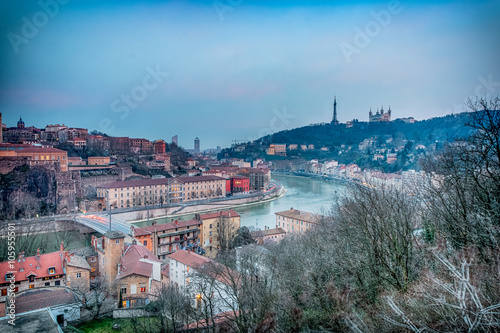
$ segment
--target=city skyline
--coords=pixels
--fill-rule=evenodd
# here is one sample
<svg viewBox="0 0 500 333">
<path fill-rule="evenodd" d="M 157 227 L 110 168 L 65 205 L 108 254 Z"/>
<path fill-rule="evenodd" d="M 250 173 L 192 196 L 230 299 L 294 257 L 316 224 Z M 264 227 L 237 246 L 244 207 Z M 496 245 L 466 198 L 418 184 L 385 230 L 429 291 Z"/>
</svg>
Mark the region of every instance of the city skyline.
<svg viewBox="0 0 500 333">
<path fill-rule="evenodd" d="M 94 1 L 79 3 L 47 0 L 33 3 L 5 3 L 2 18 L 0 111 L 7 126 L 14 127 L 21 116 L 27 125 L 42 128 L 49 124 L 64 123 L 69 126 L 99 130 L 113 136 L 127 136 L 169 140 L 173 135 L 179 134 L 179 145 L 190 149 L 196 136 L 203 141 L 202 149 L 230 145 L 232 140 L 251 140 L 273 132 L 332 120 L 333 98 L 337 99 L 337 116 L 340 123 L 355 119 L 367 122 L 369 109 L 392 107 L 393 119 L 412 116 L 419 120 L 465 111 L 464 100 L 475 95 L 496 95 L 500 90 L 500 70 L 497 59 L 500 43 L 495 36 L 500 24 L 496 18 L 500 6 L 498 2 L 461 3 L 439 2 L 339 2 L 333 3 L 291 1 L 284 5 L 279 2 L 214 1 L 207 4 L 153 1 L 139 4 L 132 1 L 113 1 L 104 5 Z"/>
</svg>

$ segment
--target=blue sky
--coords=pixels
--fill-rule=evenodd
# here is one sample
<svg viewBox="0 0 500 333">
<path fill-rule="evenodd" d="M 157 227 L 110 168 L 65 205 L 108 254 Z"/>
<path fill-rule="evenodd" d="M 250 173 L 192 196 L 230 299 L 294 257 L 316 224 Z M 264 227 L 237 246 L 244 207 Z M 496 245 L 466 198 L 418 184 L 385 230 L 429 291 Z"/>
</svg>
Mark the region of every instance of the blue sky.
<svg viewBox="0 0 500 333">
<path fill-rule="evenodd" d="M 27 124 L 41 127 L 56 123 L 101 130 L 111 135 L 170 140 L 177 133 L 182 146 L 192 148 L 195 136 L 200 137 L 202 149 L 230 145 L 232 140 L 251 140 L 278 130 L 331 121 L 333 96 L 337 96 L 339 120 L 343 122 L 353 119 L 367 120 L 370 107 L 391 106 L 393 117 L 413 117 L 421 119 L 464 111 L 464 100 L 479 93 L 497 95 L 500 90 L 500 38 L 499 1 L 425 2 L 399 1 L 256 1 L 222 0 L 202 2 L 136 1 L 69 1 L 44 0 L 16 2 L 3 0 L 0 18 L 0 110 L 3 114 L 3 122 L 13 127 L 21 115 Z"/>
</svg>

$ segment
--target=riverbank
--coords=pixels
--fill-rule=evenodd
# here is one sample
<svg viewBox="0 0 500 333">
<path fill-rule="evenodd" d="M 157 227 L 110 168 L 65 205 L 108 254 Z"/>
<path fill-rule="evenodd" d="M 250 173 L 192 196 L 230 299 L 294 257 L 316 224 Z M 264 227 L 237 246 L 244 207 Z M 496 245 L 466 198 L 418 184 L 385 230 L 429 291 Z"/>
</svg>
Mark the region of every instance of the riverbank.
<svg viewBox="0 0 500 333">
<path fill-rule="evenodd" d="M 322 174 L 318 174 L 294 171 L 272 171 L 272 174 L 281 175 L 285 175 L 295 177 L 309 178 L 318 179 L 329 181 L 339 184 L 344 185 L 356 183 L 354 180 L 346 178 L 342 178 L 324 175 Z"/>
<path fill-rule="evenodd" d="M 233 198 L 205 203 L 173 207 L 150 209 L 149 214 L 149 220 L 151 221 L 163 219 L 173 219 L 198 213 L 205 213 L 216 210 L 233 209 L 231 208 L 251 206 L 273 201 L 281 198 L 286 194 L 287 190 L 284 186 L 281 186 L 277 189 L 269 193 L 264 193 L 254 196 L 242 198 Z M 139 211 L 114 214 L 116 217 L 133 225 L 139 224 L 143 224 L 148 221 L 147 215 L 147 211 L 143 210 Z M 135 218 L 131 218 L 135 214 Z"/>
</svg>

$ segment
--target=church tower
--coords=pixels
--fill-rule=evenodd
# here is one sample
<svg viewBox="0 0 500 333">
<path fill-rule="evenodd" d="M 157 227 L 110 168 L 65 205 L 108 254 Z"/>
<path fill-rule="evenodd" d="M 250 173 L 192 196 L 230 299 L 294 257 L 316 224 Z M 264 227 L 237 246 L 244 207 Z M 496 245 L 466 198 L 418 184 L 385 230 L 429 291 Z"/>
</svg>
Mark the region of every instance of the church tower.
<svg viewBox="0 0 500 333">
<path fill-rule="evenodd" d="M 337 107 L 336 96 L 334 97 L 333 112 L 333 118 L 331 124 L 334 125 L 338 125 L 339 123 L 337 117 Z"/>
</svg>

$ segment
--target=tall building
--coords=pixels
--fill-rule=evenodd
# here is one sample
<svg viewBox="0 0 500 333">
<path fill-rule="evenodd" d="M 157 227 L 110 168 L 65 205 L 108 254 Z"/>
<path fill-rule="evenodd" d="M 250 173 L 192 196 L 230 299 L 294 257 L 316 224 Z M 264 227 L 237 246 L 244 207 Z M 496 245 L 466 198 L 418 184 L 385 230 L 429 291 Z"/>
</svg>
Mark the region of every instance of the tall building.
<svg viewBox="0 0 500 333">
<path fill-rule="evenodd" d="M 166 143 L 165 141 L 160 139 L 161 140 L 156 140 L 154 143 L 154 153 L 157 154 L 165 154 L 166 152 Z"/>
<path fill-rule="evenodd" d="M 178 145 L 178 135 L 176 135 L 172 137 L 172 143 L 175 143 L 173 144 Z"/>
<path fill-rule="evenodd" d="M 200 140 L 197 136 L 194 140 L 194 149 L 195 153 L 200 153 Z"/>
<path fill-rule="evenodd" d="M 333 112 L 332 125 L 338 125 L 339 123 L 337 117 L 337 107 L 336 96 L 334 97 Z"/>
</svg>

